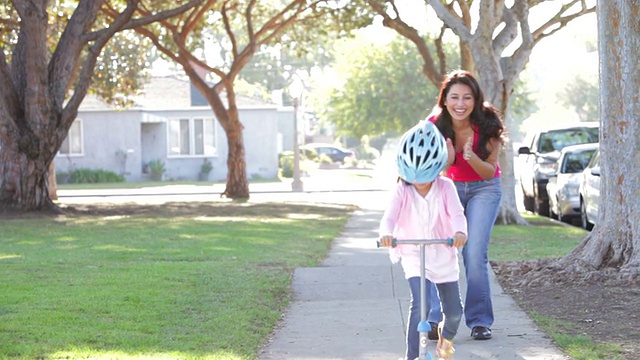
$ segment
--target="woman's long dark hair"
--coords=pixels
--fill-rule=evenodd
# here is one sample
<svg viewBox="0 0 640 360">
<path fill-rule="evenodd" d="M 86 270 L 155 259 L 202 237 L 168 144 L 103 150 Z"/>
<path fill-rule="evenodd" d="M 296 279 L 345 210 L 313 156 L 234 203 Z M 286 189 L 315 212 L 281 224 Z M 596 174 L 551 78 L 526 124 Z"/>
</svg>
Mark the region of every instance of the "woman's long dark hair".
<svg viewBox="0 0 640 360">
<path fill-rule="evenodd" d="M 448 94 L 451 88 L 454 84 L 463 84 L 469 86 L 472 91 L 474 99 L 474 108 L 470 116 L 470 121 L 473 129 L 479 131 L 479 139 L 478 146 L 474 150 L 482 160 L 486 160 L 490 153 L 487 149 L 487 142 L 492 138 L 498 139 L 502 144 L 504 141 L 502 137 L 504 128 L 500 115 L 499 110 L 492 105 L 484 100 L 484 95 L 477 80 L 470 72 L 463 70 L 455 70 L 447 75 L 441 85 L 440 92 L 437 102 L 437 106 L 440 111 L 435 115 L 436 119 L 436 125 L 446 138 L 450 138 L 455 146 L 455 138 L 451 116 L 445 106 L 445 102 Z"/>
</svg>

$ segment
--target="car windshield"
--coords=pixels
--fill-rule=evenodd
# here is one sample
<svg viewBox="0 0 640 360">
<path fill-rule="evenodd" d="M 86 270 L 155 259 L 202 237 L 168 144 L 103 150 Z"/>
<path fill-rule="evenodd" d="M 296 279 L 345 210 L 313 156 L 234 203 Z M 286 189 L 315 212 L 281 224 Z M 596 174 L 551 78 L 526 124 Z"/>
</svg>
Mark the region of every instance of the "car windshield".
<svg viewBox="0 0 640 360">
<path fill-rule="evenodd" d="M 562 150 L 564 147 L 574 145 L 588 143 L 598 143 L 599 129 L 597 128 L 574 128 L 576 129 L 555 130 L 540 134 L 539 147 L 539 152 L 544 153 L 548 153 Z"/>
<path fill-rule="evenodd" d="M 585 150 L 585 151 L 570 153 L 566 154 L 561 173 L 577 173 L 582 172 L 591 159 L 595 151 L 596 150 Z"/>
</svg>

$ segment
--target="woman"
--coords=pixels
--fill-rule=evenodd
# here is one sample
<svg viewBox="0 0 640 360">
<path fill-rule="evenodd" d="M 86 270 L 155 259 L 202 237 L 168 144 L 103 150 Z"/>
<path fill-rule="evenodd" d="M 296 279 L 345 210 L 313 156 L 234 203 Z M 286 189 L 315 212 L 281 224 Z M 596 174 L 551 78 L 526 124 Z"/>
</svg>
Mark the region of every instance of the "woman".
<svg viewBox="0 0 640 360">
<path fill-rule="evenodd" d="M 448 156 L 448 167 L 445 175 L 454 182 L 468 222 L 468 241 L 462 250 L 467 282 L 467 290 L 464 311 L 466 324 L 471 330 L 471 336 L 476 340 L 486 340 L 492 337 L 491 329 L 494 319 L 488 269 L 488 249 L 492 229 L 498 214 L 502 193 L 498 158 L 503 142 L 503 127 L 498 110 L 484 100 L 484 96 L 477 80 L 467 71 L 457 70 L 448 74 L 442 84 L 434 113 L 429 120 L 435 123 L 447 140 Z M 429 321 L 436 324 L 442 320 L 438 300 L 432 299 Z"/>
</svg>

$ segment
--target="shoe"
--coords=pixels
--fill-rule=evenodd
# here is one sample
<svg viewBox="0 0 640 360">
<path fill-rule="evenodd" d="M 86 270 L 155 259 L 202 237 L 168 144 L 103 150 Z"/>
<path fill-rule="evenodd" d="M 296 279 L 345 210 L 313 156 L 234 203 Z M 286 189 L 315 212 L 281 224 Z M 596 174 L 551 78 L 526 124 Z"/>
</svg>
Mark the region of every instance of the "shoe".
<svg viewBox="0 0 640 360">
<path fill-rule="evenodd" d="M 477 326 L 472 329 L 471 336 L 472 336 L 474 340 L 486 340 L 491 339 L 492 335 L 491 329 L 488 328 L 483 326 Z"/>
<path fill-rule="evenodd" d="M 439 338 L 436 349 L 436 355 L 438 360 L 450 360 L 453 358 L 453 354 L 455 350 L 453 346 L 453 342 L 442 337 L 440 333 L 442 328 L 438 327 Z"/>
<path fill-rule="evenodd" d="M 429 322 L 431 329 L 428 333 L 427 335 L 429 340 L 438 340 L 439 338 L 438 328 L 438 324 L 433 322 Z"/>
</svg>

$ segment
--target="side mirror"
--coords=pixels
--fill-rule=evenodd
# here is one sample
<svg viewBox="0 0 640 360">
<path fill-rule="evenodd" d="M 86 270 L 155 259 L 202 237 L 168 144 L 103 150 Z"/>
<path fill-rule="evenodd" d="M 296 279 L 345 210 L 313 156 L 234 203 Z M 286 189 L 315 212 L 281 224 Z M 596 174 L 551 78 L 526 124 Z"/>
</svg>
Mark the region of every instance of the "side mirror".
<svg viewBox="0 0 640 360">
<path fill-rule="evenodd" d="M 599 167 L 595 167 L 591 169 L 591 174 L 595 176 L 600 176 L 600 169 Z"/>
<path fill-rule="evenodd" d="M 521 146 L 518 150 L 518 154 L 521 155 L 530 155 L 531 153 L 530 149 L 526 146 L 522 147 Z"/>
</svg>

